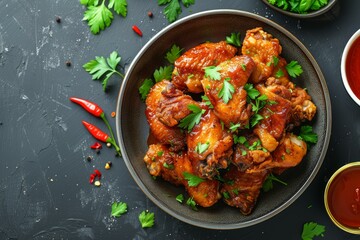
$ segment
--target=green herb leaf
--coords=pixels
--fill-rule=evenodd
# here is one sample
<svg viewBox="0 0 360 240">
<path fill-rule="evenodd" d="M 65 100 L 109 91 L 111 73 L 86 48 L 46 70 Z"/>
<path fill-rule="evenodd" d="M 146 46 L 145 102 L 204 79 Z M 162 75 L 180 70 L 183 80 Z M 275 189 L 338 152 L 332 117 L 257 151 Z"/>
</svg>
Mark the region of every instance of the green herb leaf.
<svg viewBox="0 0 360 240">
<path fill-rule="evenodd" d="M 110 77 L 115 73 L 119 75 L 120 75 L 123 79 L 124 75 L 116 70 L 117 65 L 118 65 L 121 60 L 121 58 L 122 57 L 118 56 L 118 53 L 114 51 L 110 54 L 109 58 L 100 57 L 96 56 L 94 60 L 92 60 L 87 63 L 83 65 L 83 68 L 92 75 L 92 79 L 95 80 L 103 79 L 102 83 L 104 92 L 106 90 L 107 84 Z"/>
<path fill-rule="evenodd" d="M 189 6 L 195 3 L 195 0 L 182 0 L 182 2 L 184 5 L 184 6 L 188 8 Z"/>
<path fill-rule="evenodd" d="M 221 75 L 219 71 L 220 69 L 221 71 L 221 67 L 217 66 L 208 66 L 203 68 L 205 72 L 205 77 L 207 77 L 211 79 L 212 80 L 219 80 L 221 79 Z"/>
<path fill-rule="evenodd" d="M 166 67 L 161 67 L 155 71 L 153 75 L 156 83 L 161 81 L 165 79 L 166 80 L 171 80 L 172 73 L 173 69 L 173 66 L 164 66 Z"/>
<path fill-rule="evenodd" d="M 231 132 L 235 132 L 241 125 L 240 123 L 235 124 L 234 125 L 231 121 L 229 129 Z"/>
<path fill-rule="evenodd" d="M 215 108 L 214 107 L 211 102 L 209 98 L 207 97 L 209 96 L 204 95 L 200 97 L 202 98 L 202 99 L 205 104 L 211 109 Z"/>
<path fill-rule="evenodd" d="M 170 23 L 175 21 L 181 13 L 182 12 L 181 7 L 179 1 L 180 0 L 170 0 L 166 2 L 169 3 L 165 8 L 164 11 L 164 15 L 165 15 L 167 19 Z"/>
<path fill-rule="evenodd" d="M 163 165 L 166 169 L 173 170 L 174 169 L 174 165 L 173 164 L 169 164 L 165 162 L 164 161 Z"/>
<path fill-rule="evenodd" d="M 284 75 L 284 73 L 282 69 L 277 69 L 279 70 L 275 73 L 275 77 L 278 78 L 285 76 Z"/>
<path fill-rule="evenodd" d="M 223 192 L 222 194 L 225 199 L 229 199 L 230 197 L 229 192 L 225 192 L 227 191 Z"/>
<path fill-rule="evenodd" d="M 112 13 L 105 5 L 105 1 L 103 1 L 101 5 L 97 6 L 93 5 L 88 5 L 88 9 L 84 12 L 84 16 L 83 20 L 89 21 L 88 22 L 88 24 L 92 33 L 95 34 L 99 33 L 100 30 L 104 30 L 105 28 L 110 26 L 113 18 L 113 14 Z"/>
<path fill-rule="evenodd" d="M 223 83 L 223 85 L 219 93 L 218 92 L 218 97 L 222 98 L 222 99 L 226 104 L 228 103 L 231 98 L 232 100 L 232 95 L 235 91 L 235 89 L 233 85 L 227 80 L 225 79 Z"/>
<path fill-rule="evenodd" d="M 231 35 L 230 36 L 226 36 L 226 42 L 229 44 L 233 45 L 237 47 L 240 47 L 241 45 L 240 37 L 240 33 L 231 33 Z"/>
<path fill-rule="evenodd" d="M 195 150 L 195 152 L 199 153 L 197 154 L 201 154 L 204 153 L 209 147 L 210 143 L 208 142 L 207 142 L 203 144 L 199 142 L 196 147 Z"/>
<path fill-rule="evenodd" d="M 239 144 L 237 143 L 242 144 L 243 144 L 248 140 L 243 136 L 237 136 L 235 135 L 233 136 L 234 140 L 234 144 Z"/>
<path fill-rule="evenodd" d="M 188 185 L 191 187 L 195 187 L 199 185 L 201 183 L 205 181 L 205 180 L 197 176 L 187 172 L 183 172 L 183 174 L 184 178 L 188 181 Z"/>
<path fill-rule="evenodd" d="M 111 216 L 118 217 L 119 217 L 125 213 L 127 212 L 127 204 L 122 202 L 115 202 L 112 204 L 111 215 Z"/>
<path fill-rule="evenodd" d="M 288 73 L 291 77 L 296 78 L 296 77 L 302 75 L 300 74 L 304 72 L 303 71 L 301 65 L 299 65 L 297 61 L 292 61 L 285 66 L 287 67 L 285 67 Z"/>
<path fill-rule="evenodd" d="M 270 173 L 263 184 L 262 189 L 266 192 L 271 191 L 269 190 L 273 189 L 273 181 L 283 184 L 283 185 L 287 186 L 287 183 L 286 183 L 282 181 L 276 177 L 271 173 Z"/>
<path fill-rule="evenodd" d="M 110 9 L 114 7 L 115 12 L 120 15 L 124 17 L 128 16 L 127 15 L 127 1 L 125 0 L 109 0 L 109 4 L 108 6 Z"/>
<path fill-rule="evenodd" d="M 155 219 L 154 214 L 155 213 L 151 213 L 147 211 L 142 211 L 140 215 L 139 216 L 139 220 L 141 224 L 142 228 L 149 228 L 153 226 L 154 224 Z"/>
<path fill-rule="evenodd" d="M 198 210 L 196 206 L 197 205 L 195 201 L 194 201 L 192 197 L 190 198 L 188 198 L 186 204 L 191 207 L 194 211 L 197 211 Z"/>
<path fill-rule="evenodd" d="M 302 238 L 302 240 L 311 240 L 316 236 L 324 236 L 325 228 L 325 226 L 318 224 L 314 222 L 308 222 L 303 225 Z"/>
<path fill-rule="evenodd" d="M 247 83 L 246 85 L 245 83 L 244 89 L 247 93 L 248 97 L 253 100 L 260 95 L 260 92 L 253 87 L 253 84 Z"/>
<path fill-rule="evenodd" d="M 183 194 L 180 194 L 176 196 L 176 201 L 180 202 L 178 203 L 183 203 L 184 198 Z"/>
<path fill-rule="evenodd" d="M 257 125 L 260 121 L 264 119 L 264 117 L 257 113 L 253 115 L 250 120 L 250 124 L 252 128 Z"/>
<path fill-rule="evenodd" d="M 202 109 L 196 105 L 192 104 L 189 104 L 188 107 L 189 110 L 193 112 L 187 116 L 180 121 L 179 127 L 188 130 L 188 132 L 191 132 L 192 128 L 197 124 L 200 122 L 202 114 L 206 113 L 204 109 Z"/>
<path fill-rule="evenodd" d="M 139 88 L 139 93 L 141 96 L 141 100 L 145 100 L 150 90 L 154 84 L 152 79 L 145 79 L 142 84 Z"/>
<path fill-rule="evenodd" d="M 176 45 L 175 44 L 171 47 L 170 51 L 166 53 L 166 57 L 165 57 L 168 61 L 169 63 L 173 64 L 176 60 L 177 59 L 179 58 L 182 51 L 182 49 Z"/>
<path fill-rule="evenodd" d="M 89 6 L 97 6 L 99 1 L 100 0 L 80 0 L 80 2 L 82 5 Z"/>
<path fill-rule="evenodd" d="M 313 132 L 313 130 L 312 126 L 305 125 L 307 126 L 301 126 L 300 131 L 299 137 L 302 141 L 303 140 L 308 143 L 312 143 L 316 144 L 318 140 L 318 138 L 317 134 Z"/>
</svg>

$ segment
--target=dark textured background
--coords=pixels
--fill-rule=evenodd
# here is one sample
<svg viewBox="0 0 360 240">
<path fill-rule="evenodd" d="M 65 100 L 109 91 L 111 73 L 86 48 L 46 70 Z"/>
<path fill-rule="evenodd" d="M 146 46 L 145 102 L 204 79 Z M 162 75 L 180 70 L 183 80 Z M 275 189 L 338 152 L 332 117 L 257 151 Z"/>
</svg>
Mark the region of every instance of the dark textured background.
<svg viewBox="0 0 360 240">
<path fill-rule="evenodd" d="M 156 1 L 128 0 L 128 15 L 125 19 L 115 15 L 111 27 L 96 36 L 91 34 L 87 25 L 82 20 L 84 9 L 77 0 L 0 0 L 0 239 L 81 239 L 251 239 L 301 239 L 302 226 L 305 222 L 314 221 L 326 226 L 325 239 L 360 239 L 360 237 L 343 232 L 334 226 L 326 214 L 323 202 L 323 192 L 327 180 L 336 169 L 346 163 L 359 160 L 360 147 L 360 110 L 347 94 L 341 82 L 340 67 L 341 54 L 347 40 L 360 26 L 360 1 L 343 0 L 335 7 L 338 11 L 327 20 L 299 20 L 281 15 L 268 8 L 259 0 L 244 0 L 240 1 L 218 0 L 196 1 L 195 5 L 183 10 L 181 17 L 204 10 L 224 8 L 245 10 L 269 18 L 286 28 L 303 42 L 318 62 L 324 74 L 329 88 L 333 113 L 333 130 L 327 156 L 316 178 L 304 194 L 285 210 L 273 218 L 255 226 L 231 231 L 219 231 L 197 228 L 181 222 L 166 214 L 147 199 L 134 182 L 121 159 L 114 156 L 113 150 L 104 148 L 98 156 L 88 147 L 95 142 L 82 125 L 82 119 L 103 127 L 101 122 L 67 99 L 72 96 L 84 97 L 98 103 L 109 114 L 115 110 L 121 80 L 117 77 L 110 79 L 110 90 L 104 94 L 100 82 L 90 80 L 91 76 L 80 67 L 95 56 L 107 56 L 115 49 L 122 57 L 121 66 L 126 68 L 144 44 L 161 29 L 169 24 L 162 14 L 163 8 L 158 6 Z M 108 171 L 103 170 L 102 186 L 98 189 L 88 183 L 89 174 L 96 168 L 102 169 L 106 161 L 113 161 L 113 168 Z M 156 225 L 150 229 L 142 229 L 138 222 L 138 214 L 145 208 L 155 213 Z M 115 201 L 128 202 L 128 213 L 117 219 L 110 218 L 111 204 Z M 134 23 L 143 30 L 144 35 L 141 39 L 130 29 Z M 87 155 L 92 155 L 95 160 L 89 164 L 86 160 Z M 146 14 L 150 10 L 155 14 L 151 20 Z M 59 25 L 55 20 L 56 15 L 63 19 Z M 66 60 L 71 60 L 72 67 L 65 66 Z M 115 129 L 115 120 L 109 117 L 111 123 Z"/>
</svg>

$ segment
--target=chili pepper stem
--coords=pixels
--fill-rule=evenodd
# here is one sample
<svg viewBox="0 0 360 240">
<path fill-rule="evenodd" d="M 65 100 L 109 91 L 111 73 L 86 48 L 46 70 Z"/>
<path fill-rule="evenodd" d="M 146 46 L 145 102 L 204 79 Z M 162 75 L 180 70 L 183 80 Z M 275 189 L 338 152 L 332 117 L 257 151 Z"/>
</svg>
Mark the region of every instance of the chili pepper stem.
<svg viewBox="0 0 360 240">
<path fill-rule="evenodd" d="M 113 133 L 112 129 L 104 113 L 103 112 L 100 116 L 101 118 L 104 122 L 108 129 L 110 133 L 111 137 L 108 142 L 112 144 L 115 148 L 115 149 L 119 154 L 121 157 L 121 152 L 119 147 L 118 146 L 116 142 L 115 137 Z"/>
<path fill-rule="evenodd" d="M 116 151 L 119 155 L 120 156 L 122 156 L 120 148 L 118 146 L 115 141 L 112 137 L 109 137 L 106 142 L 111 143 L 114 147 Z"/>
</svg>

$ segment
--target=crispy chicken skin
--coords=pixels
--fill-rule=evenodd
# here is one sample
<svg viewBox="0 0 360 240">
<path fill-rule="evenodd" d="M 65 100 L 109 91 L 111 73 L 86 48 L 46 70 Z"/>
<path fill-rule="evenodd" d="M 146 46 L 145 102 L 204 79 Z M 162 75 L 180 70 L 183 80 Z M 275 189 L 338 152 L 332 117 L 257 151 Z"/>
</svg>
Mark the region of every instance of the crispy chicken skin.
<svg viewBox="0 0 360 240">
<path fill-rule="evenodd" d="M 217 174 L 217 168 L 227 168 L 232 152 L 233 139 L 231 134 L 226 130 L 222 126 L 219 119 L 215 115 L 212 110 L 208 109 L 201 118 L 199 124 L 195 125 L 191 132 L 187 135 L 186 140 L 188 148 L 188 152 L 190 160 L 199 176 L 210 179 Z M 209 145 L 205 151 L 200 153 L 197 147 L 200 143 Z"/>
<path fill-rule="evenodd" d="M 144 162 L 145 162 L 149 172 L 152 176 L 161 177 L 165 180 L 173 184 L 178 185 L 183 185 L 188 193 L 194 200 L 197 204 L 203 207 L 209 207 L 216 203 L 220 199 L 219 188 L 219 182 L 215 180 L 206 180 L 198 185 L 194 187 L 188 185 L 188 181 L 184 177 L 184 172 L 195 174 L 191 163 L 186 153 L 177 153 L 171 152 L 166 145 L 158 144 L 151 144 L 144 158 Z"/>
<path fill-rule="evenodd" d="M 181 91 L 175 87 L 174 83 L 169 82 L 161 93 L 162 95 L 160 98 L 157 109 L 156 115 L 161 122 L 166 125 L 170 127 L 176 126 L 181 120 L 191 113 L 191 112 L 188 108 L 189 103 L 190 104 L 199 106 L 199 104 L 191 98 L 191 96 L 185 94 Z"/>
<path fill-rule="evenodd" d="M 193 93 L 199 93 L 203 92 L 201 81 L 204 76 L 204 72 L 203 68 L 209 66 L 215 66 L 226 60 L 230 59 L 237 53 L 237 48 L 234 47 L 228 44 L 224 41 L 216 43 L 204 43 L 192 48 L 187 51 L 176 60 L 174 64 L 175 66 L 172 76 L 172 81 L 175 85 L 175 86 L 181 90 L 186 90 Z"/>
<path fill-rule="evenodd" d="M 266 80 L 272 74 L 274 69 L 273 58 L 279 56 L 282 50 L 279 40 L 275 38 L 270 34 L 266 32 L 260 27 L 247 31 L 242 47 L 242 54 L 250 57 L 254 60 L 256 64 L 256 68 L 252 74 L 249 81 L 253 83 L 258 83 Z"/>
<path fill-rule="evenodd" d="M 249 56 L 236 56 L 230 60 L 223 62 L 218 65 L 221 78 L 220 80 L 213 80 L 207 77 L 204 78 L 201 82 L 207 96 L 214 107 L 214 112 L 228 128 L 232 124 L 236 124 L 240 123 L 243 126 L 247 125 L 249 120 L 251 110 L 251 106 L 247 104 L 246 100 L 247 94 L 243 87 L 247 82 L 248 79 L 255 67 L 254 61 Z M 223 87 L 225 79 L 233 86 L 235 90 L 231 98 L 227 103 L 223 101 L 223 99 L 219 97 L 219 92 Z"/>
<path fill-rule="evenodd" d="M 146 108 L 145 113 L 147 120 L 149 124 L 151 133 L 156 140 L 160 143 L 170 145 L 170 149 L 173 151 L 179 151 L 185 147 L 185 135 L 179 128 L 175 127 L 171 127 L 167 126 L 160 121 L 156 114 L 158 110 L 159 102 L 162 98 L 162 93 L 166 88 L 166 86 L 171 82 L 164 80 L 163 81 L 156 83 L 151 89 L 146 99 Z"/>
<path fill-rule="evenodd" d="M 265 169 L 261 170 L 255 170 L 241 171 L 235 167 L 232 167 L 229 171 L 225 173 L 223 177 L 225 182 L 221 187 L 220 191 L 223 196 L 224 202 L 229 205 L 240 209 L 240 212 L 245 215 L 249 215 L 252 211 L 256 203 L 258 197 L 260 193 L 261 188 L 265 180 L 269 173 L 269 171 Z"/>
</svg>

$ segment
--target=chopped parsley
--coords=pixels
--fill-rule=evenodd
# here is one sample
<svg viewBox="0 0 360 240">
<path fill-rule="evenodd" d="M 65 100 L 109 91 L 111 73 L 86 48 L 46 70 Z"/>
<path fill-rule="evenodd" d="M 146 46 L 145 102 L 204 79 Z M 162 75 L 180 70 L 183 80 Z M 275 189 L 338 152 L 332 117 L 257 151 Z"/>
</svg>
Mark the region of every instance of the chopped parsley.
<svg viewBox="0 0 360 240">
<path fill-rule="evenodd" d="M 240 37 L 240 33 L 231 33 L 231 35 L 230 36 L 226 36 L 226 43 L 230 44 L 236 47 L 240 47 L 241 45 Z"/>
<path fill-rule="evenodd" d="M 176 196 L 176 201 L 180 202 L 178 203 L 183 203 L 184 198 L 183 194 L 180 194 Z"/>
<path fill-rule="evenodd" d="M 168 51 L 165 58 L 168 60 L 169 63 L 174 64 L 175 60 L 179 58 L 182 51 L 182 49 L 180 49 L 180 47 L 175 44 L 171 47 L 171 48 L 169 52 Z"/>
<path fill-rule="evenodd" d="M 221 75 L 219 71 L 221 70 L 221 67 L 217 66 L 208 66 L 203 68 L 205 72 L 205 77 L 207 77 L 211 79 L 212 80 L 219 80 L 221 79 Z"/>
<path fill-rule="evenodd" d="M 141 95 L 141 99 L 143 102 L 146 98 L 149 92 L 153 85 L 154 85 L 153 80 L 148 78 L 149 79 L 145 79 L 142 84 L 139 88 L 139 94 Z"/>
<path fill-rule="evenodd" d="M 170 170 L 174 169 L 174 165 L 173 164 L 169 164 L 165 162 L 164 161 L 163 165 L 165 168 Z"/>
<path fill-rule="evenodd" d="M 233 85 L 229 82 L 229 79 L 224 79 L 223 85 L 221 89 L 218 94 L 218 96 L 220 99 L 221 97 L 225 104 L 227 104 L 228 103 L 231 98 L 232 100 L 232 95 L 235 91 L 235 89 Z"/>
<path fill-rule="evenodd" d="M 111 216 L 118 217 L 119 217 L 125 213 L 127 212 L 127 204 L 122 202 L 115 202 L 112 204 L 111 211 Z"/>
<path fill-rule="evenodd" d="M 155 218 L 154 213 L 153 213 L 146 211 L 142 211 L 140 215 L 139 216 L 139 220 L 141 224 L 142 228 L 149 228 L 153 226 L 154 224 Z"/>
<path fill-rule="evenodd" d="M 186 204 L 192 208 L 192 210 L 197 211 L 198 210 L 196 206 L 197 205 L 195 201 L 194 201 L 192 197 L 190 198 L 188 198 L 186 202 Z"/>
<path fill-rule="evenodd" d="M 325 226 L 319 224 L 314 222 L 308 222 L 303 225 L 303 229 L 301 237 L 302 237 L 302 240 L 311 240 L 316 236 L 324 236 L 325 228 Z"/>
<path fill-rule="evenodd" d="M 266 192 L 271 191 L 269 190 L 273 189 L 273 181 L 275 181 L 284 185 L 287 186 L 287 183 L 283 182 L 283 181 L 276 177 L 271 173 L 270 173 L 263 184 L 262 189 Z"/>
<path fill-rule="evenodd" d="M 303 72 L 301 65 L 299 65 L 297 61 L 292 61 L 285 66 L 287 67 L 285 67 L 288 73 L 291 77 L 295 78 L 301 75 Z"/>
<path fill-rule="evenodd" d="M 209 96 L 203 95 L 202 94 L 201 98 L 206 105 L 211 109 L 215 108 L 214 107 L 211 102 L 209 98 L 207 97 Z"/>
<path fill-rule="evenodd" d="M 204 153 L 209 147 L 210 143 L 208 142 L 207 142 L 203 144 L 199 142 L 196 147 L 195 150 L 195 152 L 199 153 L 197 154 L 201 154 Z"/>
<path fill-rule="evenodd" d="M 163 5 L 167 5 L 166 6 L 164 10 L 164 14 L 167 19 L 170 23 L 175 21 L 182 12 L 181 6 L 180 4 L 180 0 L 158 0 L 158 4 L 159 6 Z M 191 5 L 195 3 L 195 0 L 182 0 L 183 5 L 187 8 Z"/>
<path fill-rule="evenodd" d="M 300 134 L 299 134 L 298 138 L 308 143 L 311 143 L 316 144 L 318 140 L 318 138 L 317 134 L 313 132 L 313 130 L 312 126 L 311 126 L 305 125 L 307 126 L 301 126 L 300 130 Z"/>
<path fill-rule="evenodd" d="M 183 172 L 183 174 L 184 178 L 188 181 L 188 185 L 191 187 L 195 187 L 199 185 L 201 183 L 205 181 L 205 180 L 197 176 L 187 172 Z"/>
<path fill-rule="evenodd" d="M 190 111 L 192 111 L 192 113 L 191 113 L 180 121 L 179 127 L 188 130 L 188 132 L 192 132 L 191 131 L 196 124 L 199 124 L 202 114 L 206 113 L 204 109 L 202 109 L 196 105 L 192 104 L 190 104 L 187 106 Z"/>
<path fill-rule="evenodd" d="M 164 66 L 166 67 L 161 67 L 158 69 L 156 69 L 153 75 L 154 78 L 156 83 L 161 81 L 165 79 L 166 80 L 171 80 L 171 78 L 173 70 L 173 66 Z"/>
<path fill-rule="evenodd" d="M 241 125 L 240 123 L 235 124 L 234 125 L 231 121 L 229 129 L 231 132 L 235 132 Z"/>
</svg>

